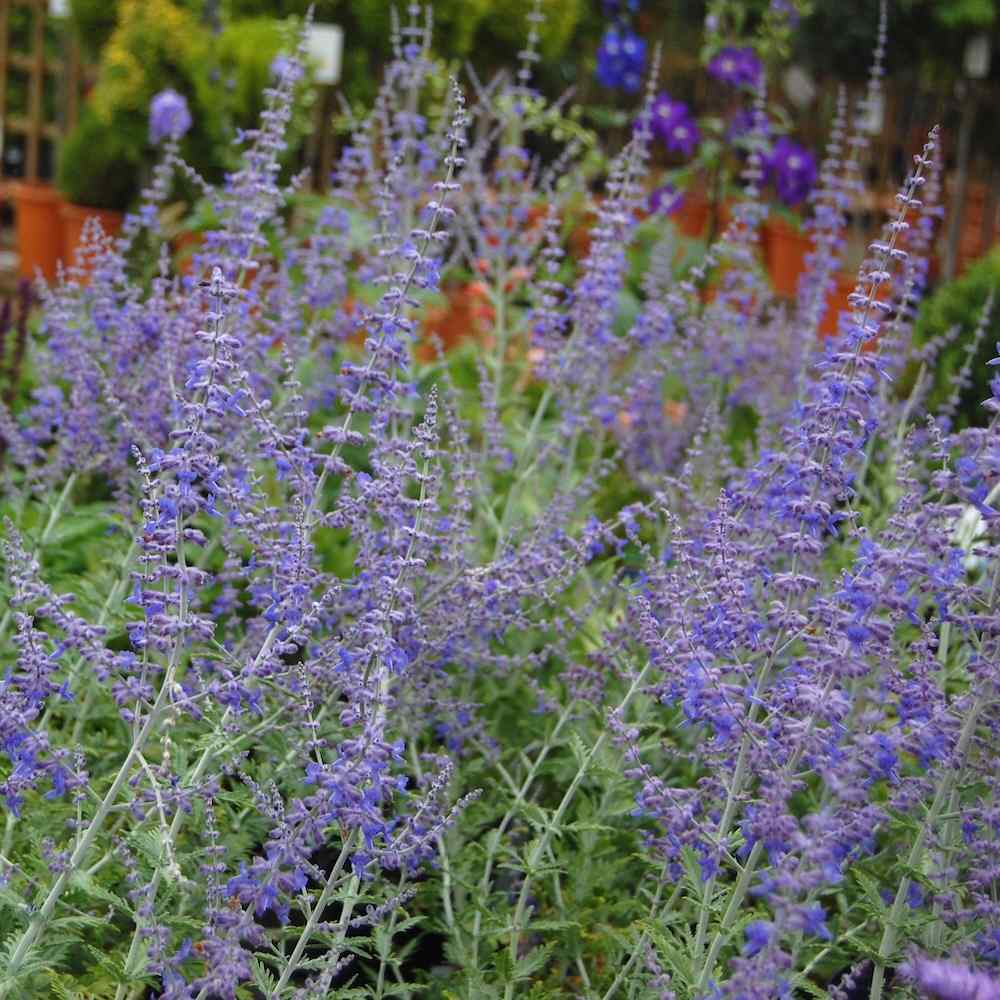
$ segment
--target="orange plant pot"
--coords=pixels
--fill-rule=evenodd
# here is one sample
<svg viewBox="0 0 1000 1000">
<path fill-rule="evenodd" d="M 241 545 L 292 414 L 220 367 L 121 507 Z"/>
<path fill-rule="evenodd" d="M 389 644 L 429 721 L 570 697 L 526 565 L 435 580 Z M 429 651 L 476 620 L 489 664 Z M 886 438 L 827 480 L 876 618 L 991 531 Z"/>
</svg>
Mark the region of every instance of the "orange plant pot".
<svg viewBox="0 0 1000 1000">
<path fill-rule="evenodd" d="M 82 206 L 67 202 L 63 202 L 60 209 L 62 224 L 62 259 L 67 266 L 77 263 L 77 251 L 81 244 L 84 227 L 89 218 L 96 217 L 99 221 L 105 235 L 113 236 L 118 234 L 121 229 L 123 221 L 123 214 L 119 212 Z"/>
<path fill-rule="evenodd" d="M 842 312 L 847 311 L 851 308 L 848 302 L 848 297 L 855 289 L 857 282 L 856 276 L 852 274 L 837 274 L 836 283 L 827 295 L 826 309 L 819 327 L 819 333 L 821 337 L 830 336 L 838 331 L 839 318 Z"/>
<path fill-rule="evenodd" d="M 710 205 L 708 200 L 701 194 L 697 192 L 685 192 L 679 207 L 670 217 L 673 222 L 682 234 L 692 239 L 699 238 L 705 231 L 710 216 Z"/>
<path fill-rule="evenodd" d="M 173 238 L 173 246 L 174 260 L 178 273 L 185 275 L 192 274 L 194 267 L 193 255 L 200 250 L 204 242 L 204 235 L 198 231 L 184 231 Z"/>
<path fill-rule="evenodd" d="M 806 269 L 806 255 L 810 252 L 812 245 L 809 236 L 780 218 L 768 219 L 764 232 L 764 249 L 768 272 L 775 292 L 782 297 L 791 298 L 796 295 L 799 279 Z"/>
<path fill-rule="evenodd" d="M 47 184 L 23 182 L 15 185 L 13 191 L 16 219 L 16 237 L 19 256 L 19 276 L 26 278 L 34 278 L 39 268 L 47 280 L 51 281 L 56 275 L 58 262 L 62 253 L 62 230 L 60 220 L 61 199 L 56 189 Z"/>
</svg>

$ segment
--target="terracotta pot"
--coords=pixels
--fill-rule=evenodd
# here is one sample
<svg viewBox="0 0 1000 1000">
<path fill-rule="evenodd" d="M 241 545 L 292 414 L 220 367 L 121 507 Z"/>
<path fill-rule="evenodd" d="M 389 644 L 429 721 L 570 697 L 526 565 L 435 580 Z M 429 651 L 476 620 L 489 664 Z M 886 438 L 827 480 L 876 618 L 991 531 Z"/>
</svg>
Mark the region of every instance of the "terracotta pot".
<svg viewBox="0 0 1000 1000">
<path fill-rule="evenodd" d="M 806 267 L 806 255 L 810 252 L 812 245 L 810 238 L 799 229 L 780 218 L 768 219 L 764 229 L 764 249 L 767 266 L 772 285 L 776 293 L 789 299 L 796 295 L 798 282 Z"/>
<path fill-rule="evenodd" d="M 62 224 L 62 257 L 65 264 L 69 266 L 77 263 L 76 252 L 80 245 L 85 224 L 90 217 L 97 217 L 105 235 L 117 235 L 123 223 L 123 214 L 119 212 L 77 205 L 69 202 L 62 202 L 60 209 Z"/>
<path fill-rule="evenodd" d="M 710 212 L 710 203 L 701 193 L 688 191 L 684 193 L 680 206 L 670 217 L 682 234 L 690 238 L 698 238 L 704 234 L 708 221 Z"/>
<path fill-rule="evenodd" d="M 47 280 L 51 281 L 56 275 L 58 262 L 62 254 L 62 231 L 60 221 L 61 198 L 55 188 L 48 184 L 23 182 L 13 186 L 13 195 L 16 217 L 16 237 L 19 256 L 19 276 L 27 278 L 34 278 L 39 268 Z"/>
<path fill-rule="evenodd" d="M 204 235 L 199 231 L 187 231 L 179 233 L 172 241 L 174 258 L 178 273 L 185 275 L 191 274 L 194 268 L 193 256 L 200 250 L 204 242 Z"/>
<path fill-rule="evenodd" d="M 822 338 L 834 334 L 838 331 L 839 318 L 841 314 L 851 308 L 848 302 L 848 297 L 854 290 L 857 284 L 857 276 L 852 274 L 837 274 L 836 283 L 827 295 L 826 309 L 819 327 L 819 333 Z"/>
</svg>

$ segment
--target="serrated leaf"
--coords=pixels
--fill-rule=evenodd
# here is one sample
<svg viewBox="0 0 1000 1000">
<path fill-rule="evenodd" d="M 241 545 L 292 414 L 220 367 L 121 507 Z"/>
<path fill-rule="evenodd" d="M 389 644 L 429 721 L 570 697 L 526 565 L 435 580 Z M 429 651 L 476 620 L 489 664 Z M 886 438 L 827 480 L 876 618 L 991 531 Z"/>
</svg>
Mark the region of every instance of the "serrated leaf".
<svg viewBox="0 0 1000 1000">
<path fill-rule="evenodd" d="M 272 974 L 256 956 L 251 959 L 251 968 L 253 980 L 255 984 L 265 995 L 270 996 L 274 993 L 277 982 L 276 978 Z"/>
<path fill-rule="evenodd" d="M 583 926 L 577 921 L 569 920 L 544 919 L 530 922 L 528 929 L 532 931 L 538 931 L 559 932 L 572 929 L 579 929 Z"/>
<path fill-rule="evenodd" d="M 113 893 L 84 871 L 77 871 L 71 877 L 69 885 L 71 891 L 78 891 L 91 898 L 110 904 L 120 911 L 131 916 L 133 911 L 122 898 Z"/>
<path fill-rule="evenodd" d="M 551 942 L 533 949 L 515 962 L 512 970 L 511 979 L 518 980 L 528 978 L 544 967 L 555 945 Z"/>
</svg>

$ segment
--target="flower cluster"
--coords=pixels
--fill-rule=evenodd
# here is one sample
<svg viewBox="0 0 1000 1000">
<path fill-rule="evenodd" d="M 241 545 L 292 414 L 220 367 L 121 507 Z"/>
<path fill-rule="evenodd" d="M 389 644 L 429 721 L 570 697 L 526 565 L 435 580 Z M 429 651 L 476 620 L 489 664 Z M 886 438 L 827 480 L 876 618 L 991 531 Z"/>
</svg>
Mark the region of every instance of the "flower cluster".
<svg viewBox="0 0 1000 1000">
<path fill-rule="evenodd" d="M 815 159 L 807 149 L 786 136 L 781 136 L 774 144 L 768 163 L 768 175 L 772 181 L 781 200 L 788 205 L 795 205 L 804 201 L 813 189 L 817 178 L 817 169 Z"/>
<path fill-rule="evenodd" d="M 700 142 L 701 137 L 699 129 L 691 114 L 690 108 L 683 102 L 672 100 L 666 92 L 659 95 L 651 106 L 651 127 L 655 136 L 662 141 L 668 150 L 679 153 L 685 157 L 690 157 Z"/>
<path fill-rule="evenodd" d="M 763 66 L 751 47 L 723 47 L 708 63 L 707 70 L 709 74 L 719 81 L 734 87 L 744 87 L 754 90 L 760 87 L 763 79 Z"/>
<path fill-rule="evenodd" d="M 644 39 L 624 25 L 612 25 L 606 31 L 597 50 L 597 78 L 601 85 L 610 89 L 621 89 L 628 93 L 638 92 L 642 82 L 646 55 L 646 43 Z"/>
</svg>

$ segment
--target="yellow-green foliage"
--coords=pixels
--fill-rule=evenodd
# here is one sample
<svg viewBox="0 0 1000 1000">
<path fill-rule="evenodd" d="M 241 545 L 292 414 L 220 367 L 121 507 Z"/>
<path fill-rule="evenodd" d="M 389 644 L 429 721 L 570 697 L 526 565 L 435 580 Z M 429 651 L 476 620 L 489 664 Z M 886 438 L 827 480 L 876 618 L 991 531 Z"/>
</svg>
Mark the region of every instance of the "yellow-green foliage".
<svg viewBox="0 0 1000 1000">
<path fill-rule="evenodd" d="M 118 23 L 102 54 L 97 82 L 91 95 L 92 108 L 101 120 L 109 123 L 115 115 L 130 111 L 145 114 L 152 96 L 164 87 L 199 78 L 199 68 L 207 63 L 210 36 L 194 14 L 173 0 L 124 0 L 120 5 Z"/>
</svg>

